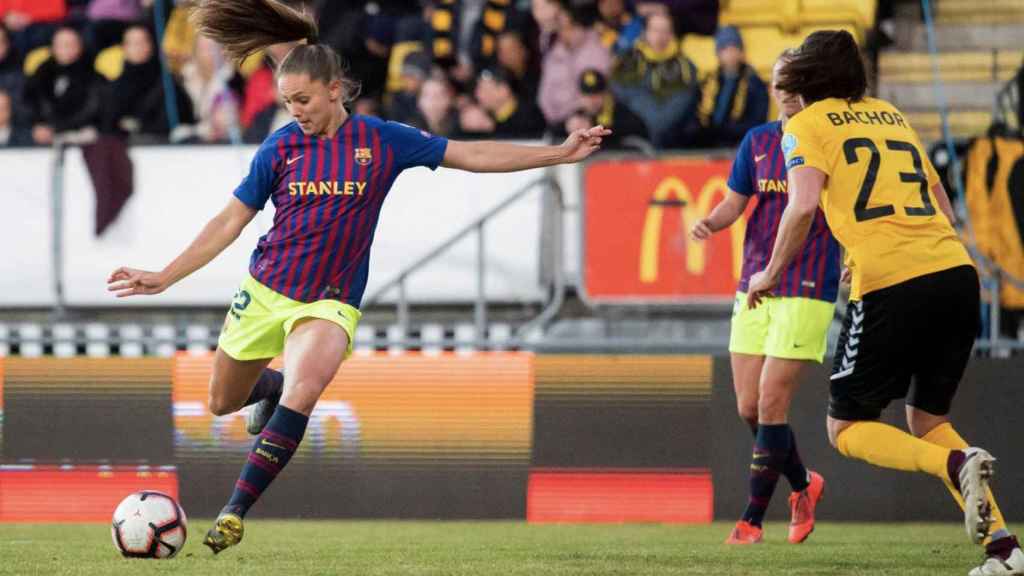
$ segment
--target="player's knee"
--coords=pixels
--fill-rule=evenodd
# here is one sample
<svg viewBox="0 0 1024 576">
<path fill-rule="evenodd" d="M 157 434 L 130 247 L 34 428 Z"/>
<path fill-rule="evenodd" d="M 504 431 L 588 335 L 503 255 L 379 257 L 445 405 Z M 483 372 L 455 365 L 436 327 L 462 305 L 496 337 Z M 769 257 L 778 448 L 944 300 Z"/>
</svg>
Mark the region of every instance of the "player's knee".
<svg viewBox="0 0 1024 576">
<path fill-rule="evenodd" d="M 758 422 L 758 406 L 756 401 L 750 401 L 746 399 L 739 399 L 737 402 L 737 409 L 739 417 L 752 426 L 756 426 Z"/>
<path fill-rule="evenodd" d="M 829 418 L 827 422 L 827 437 L 832 447 L 838 450 L 838 436 L 842 429 L 838 423 Z"/>
<path fill-rule="evenodd" d="M 211 413 L 216 416 L 223 416 L 236 411 L 237 407 L 233 406 L 224 398 L 218 395 L 210 394 L 208 400 L 208 408 Z"/>
<path fill-rule="evenodd" d="M 787 415 L 790 398 L 786 394 L 778 392 L 770 392 L 764 391 L 759 397 L 757 409 L 759 421 L 763 423 L 776 423 L 785 422 Z"/>
</svg>

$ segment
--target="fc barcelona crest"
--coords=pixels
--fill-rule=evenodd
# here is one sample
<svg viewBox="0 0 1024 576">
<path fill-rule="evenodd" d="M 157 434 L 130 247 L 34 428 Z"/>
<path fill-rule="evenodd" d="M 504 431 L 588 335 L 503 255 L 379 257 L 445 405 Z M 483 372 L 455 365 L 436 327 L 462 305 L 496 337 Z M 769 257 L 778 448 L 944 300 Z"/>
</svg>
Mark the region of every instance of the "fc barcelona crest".
<svg viewBox="0 0 1024 576">
<path fill-rule="evenodd" d="M 369 165 L 372 161 L 373 157 L 372 154 L 372 150 L 369 148 L 355 148 L 354 153 L 354 159 L 357 164 L 364 166 Z"/>
</svg>

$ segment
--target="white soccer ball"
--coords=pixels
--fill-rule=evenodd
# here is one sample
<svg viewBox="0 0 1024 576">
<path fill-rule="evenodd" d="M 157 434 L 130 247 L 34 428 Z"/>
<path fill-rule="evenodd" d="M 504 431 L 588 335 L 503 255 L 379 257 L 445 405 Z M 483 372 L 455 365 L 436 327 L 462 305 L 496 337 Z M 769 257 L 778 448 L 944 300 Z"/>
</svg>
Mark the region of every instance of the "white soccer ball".
<svg viewBox="0 0 1024 576">
<path fill-rule="evenodd" d="M 142 491 L 131 494 L 122 501 L 114 511 L 112 526 L 112 536 L 115 547 L 126 557 L 137 558 L 171 558 L 180 551 L 186 540 L 187 521 L 184 511 L 172 497 L 157 491 Z"/>
</svg>

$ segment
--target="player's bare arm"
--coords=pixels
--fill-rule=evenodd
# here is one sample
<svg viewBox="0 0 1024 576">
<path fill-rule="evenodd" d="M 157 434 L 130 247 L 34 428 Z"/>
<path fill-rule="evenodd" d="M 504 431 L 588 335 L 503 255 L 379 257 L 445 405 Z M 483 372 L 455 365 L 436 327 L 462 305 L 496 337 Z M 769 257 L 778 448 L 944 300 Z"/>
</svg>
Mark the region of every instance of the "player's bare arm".
<svg viewBox="0 0 1024 576">
<path fill-rule="evenodd" d="M 957 222 L 950 200 L 941 181 L 935 184 L 932 188 L 932 192 L 940 209 L 954 227 L 956 226 Z"/>
<path fill-rule="evenodd" d="M 749 203 L 751 197 L 729 190 L 725 199 L 717 205 L 707 217 L 699 220 L 694 224 L 690 232 L 691 239 L 699 241 L 707 239 L 714 233 L 731 226 L 745 210 Z"/>
<path fill-rule="evenodd" d="M 572 132 L 560 146 L 533 146 L 491 141 L 467 142 L 450 140 L 442 162 L 442 166 L 476 172 L 509 172 L 581 161 L 600 148 L 601 140 L 612 132 L 600 125 L 591 128 Z"/>
<path fill-rule="evenodd" d="M 779 284 L 782 273 L 792 261 L 805 242 L 817 209 L 826 178 L 826 174 L 818 169 L 806 166 L 789 172 L 788 178 L 789 202 L 783 214 L 771 258 L 767 267 L 751 277 L 748 293 L 748 306 L 754 308 Z"/>
<path fill-rule="evenodd" d="M 200 233 L 186 249 L 160 272 L 154 272 L 119 266 L 108 278 L 108 291 L 115 292 L 117 297 L 159 294 L 172 285 L 204 266 L 237 239 L 243 229 L 253 218 L 257 211 L 232 196 L 225 208 L 206 224 Z"/>
</svg>

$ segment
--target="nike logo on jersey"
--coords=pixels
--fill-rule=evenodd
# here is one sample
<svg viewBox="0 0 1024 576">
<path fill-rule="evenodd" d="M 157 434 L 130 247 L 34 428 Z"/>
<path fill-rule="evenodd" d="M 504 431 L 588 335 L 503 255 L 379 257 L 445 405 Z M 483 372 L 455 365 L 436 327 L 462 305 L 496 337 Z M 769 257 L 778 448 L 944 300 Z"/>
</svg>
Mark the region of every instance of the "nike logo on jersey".
<svg viewBox="0 0 1024 576">
<path fill-rule="evenodd" d="M 286 165 L 291 165 L 295 162 L 302 158 L 305 155 L 300 155 L 286 160 Z"/>
<path fill-rule="evenodd" d="M 754 159 L 757 164 L 767 156 L 766 154 L 762 154 L 760 155 L 756 155 Z"/>
</svg>

